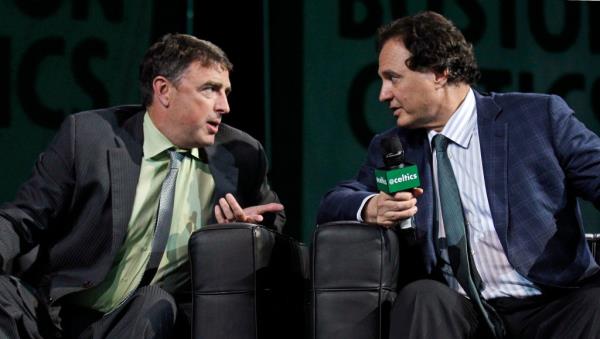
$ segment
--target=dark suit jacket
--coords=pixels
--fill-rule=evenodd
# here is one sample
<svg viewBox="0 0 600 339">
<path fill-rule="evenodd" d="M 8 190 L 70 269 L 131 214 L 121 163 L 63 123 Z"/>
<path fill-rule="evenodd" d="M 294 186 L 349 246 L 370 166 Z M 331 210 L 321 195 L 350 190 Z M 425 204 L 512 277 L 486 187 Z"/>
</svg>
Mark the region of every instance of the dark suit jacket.
<svg viewBox="0 0 600 339">
<path fill-rule="evenodd" d="M 0 259 L 4 262 L 40 244 L 40 253 L 37 260 L 39 276 L 36 283 L 45 297 L 51 302 L 69 293 L 93 286 L 103 280 L 123 242 L 134 201 L 143 153 L 143 116 L 146 108 L 139 106 L 123 106 L 79 113 L 68 117 L 46 151 L 40 155 L 30 179 L 19 189 L 15 201 L 0 207 Z M 267 166 L 265 154 L 259 142 L 240 130 L 222 124 L 213 145 L 204 149 L 215 183 L 215 197 L 221 197 L 229 191 L 234 194 L 243 207 L 279 201 L 276 194 L 270 190 L 266 178 Z M 285 219 L 284 213 L 270 219 L 271 225 L 281 229 Z"/>
<path fill-rule="evenodd" d="M 476 92 L 477 117 L 486 190 L 495 228 L 510 263 L 521 274 L 543 286 L 568 287 L 576 285 L 599 270 L 586 244 L 581 216 L 576 197 L 591 201 L 600 209 L 600 139 L 575 118 L 573 112 L 562 99 L 556 96 L 517 93 L 482 95 Z M 395 128 L 376 136 L 369 146 L 368 157 L 354 180 L 341 183 L 325 195 L 319 208 L 318 223 L 336 220 L 354 220 L 361 201 L 367 196 L 377 191 L 373 170 L 383 166 L 380 140 L 392 134 L 398 134 L 405 148 L 407 161 L 417 164 L 425 194 L 417 200 L 418 212 L 415 217 L 417 238 L 420 244 L 425 272 L 434 274 L 437 261 L 433 241 L 436 236 L 433 220 L 432 156 L 426 131 Z"/>
</svg>

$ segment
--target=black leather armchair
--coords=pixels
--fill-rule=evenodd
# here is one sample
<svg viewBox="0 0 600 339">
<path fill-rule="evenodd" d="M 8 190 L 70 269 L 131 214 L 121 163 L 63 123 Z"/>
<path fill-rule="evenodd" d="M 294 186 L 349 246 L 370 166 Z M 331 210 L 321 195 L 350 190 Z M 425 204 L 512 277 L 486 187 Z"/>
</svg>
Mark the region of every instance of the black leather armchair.
<svg viewBox="0 0 600 339">
<path fill-rule="evenodd" d="M 195 232 L 190 239 L 189 246 L 192 280 L 193 306 L 193 338 L 212 339 L 234 338 L 239 339 L 299 338 L 305 337 L 305 327 L 306 294 L 308 282 L 308 249 L 291 238 L 259 225 L 240 223 L 232 224 L 207 226 Z"/>
<path fill-rule="evenodd" d="M 312 273 L 311 277 L 312 287 L 311 337 L 316 339 L 355 338 L 375 339 L 386 338 L 389 321 L 388 317 L 390 308 L 396 295 L 398 279 L 399 257 L 399 240 L 394 231 L 353 222 L 334 222 L 317 226 L 314 233 L 311 253 Z"/>
<path fill-rule="evenodd" d="M 400 236 L 394 231 L 350 221 L 329 223 L 317 226 L 313 238 L 311 257 L 312 264 L 311 275 L 311 317 L 311 339 L 386 339 L 389 334 L 389 311 L 398 289 L 409 280 L 418 277 L 419 273 L 408 259 L 407 251 L 411 250 L 409 237 Z M 596 260 L 600 262 L 600 234 L 586 234 L 587 239 Z M 399 276 L 399 267 L 403 268 Z"/>
</svg>

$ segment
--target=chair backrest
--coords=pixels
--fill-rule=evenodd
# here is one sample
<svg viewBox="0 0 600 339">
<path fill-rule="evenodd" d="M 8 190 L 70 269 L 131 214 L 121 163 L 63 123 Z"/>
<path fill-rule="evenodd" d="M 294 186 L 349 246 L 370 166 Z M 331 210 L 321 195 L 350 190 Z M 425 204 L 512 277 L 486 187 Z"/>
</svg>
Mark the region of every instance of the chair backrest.
<svg viewBox="0 0 600 339">
<path fill-rule="evenodd" d="M 388 337 L 389 311 L 396 295 L 399 269 L 399 247 L 397 235 L 391 230 L 351 221 L 329 223 L 318 226 L 314 233 L 311 254 L 312 267 L 311 278 L 312 286 L 311 297 L 311 338 L 318 339 L 340 338 L 367 339 L 379 339 Z"/>
<path fill-rule="evenodd" d="M 304 245 L 287 236 L 262 226 L 243 223 L 207 226 L 192 234 L 189 244 L 193 300 L 193 338 L 213 339 L 222 338 L 250 339 L 291 338 L 303 339 L 305 328 L 306 289 L 308 284 L 308 250 Z"/>
</svg>

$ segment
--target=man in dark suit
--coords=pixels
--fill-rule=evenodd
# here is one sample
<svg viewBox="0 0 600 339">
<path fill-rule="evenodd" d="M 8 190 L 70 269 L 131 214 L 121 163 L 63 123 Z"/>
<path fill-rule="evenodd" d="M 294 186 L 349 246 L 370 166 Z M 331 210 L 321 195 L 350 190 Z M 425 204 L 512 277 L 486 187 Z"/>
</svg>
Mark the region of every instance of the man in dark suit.
<svg viewBox="0 0 600 339">
<path fill-rule="evenodd" d="M 222 50 L 213 44 L 188 35 L 174 34 L 164 37 L 147 51 L 140 68 L 140 78 L 143 106 L 124 106 L 79 113 L 69 116 L 45 152 L 40 155 L 30 179 L 22 185 L 14 201 L 0 207 L 0 264 L 4 268 L 9 261 L 37 246 L 38 257 L 28 276 L 22 280 L 7 274 L 0 275 L 0 336 L 14 338 L 65 337 L 170 338 L 183 323 L 183 334 L 191 308 L 187 252 L 187 242 L 191 233 L 206 223 L 239 221 L 261 223 L 281 230 L 285 219 L 282 206 L 268 184 L 266 158 L 260 143 L 245 133 L 221 122 L 222 116 L 230 112 L 227 97 L 231 88 L 229 77 L 232 65 Z M 166 236 L 155 267 L 149 269 L 159 232 L 158 215 L 163 203 L 163 191 L 172 193 L 172 217 L 168 218 Z M 174 166 L 178 167 L 173 190 L 164 188 Z"/>
<path fill-rule="evenodd" d="M 472 48 L 453 24 L 438 13 L 424 12 L 397 20 L 379 30 L 379 75 L 382 81 L 380 100 L 388 104 L 397 123 L 397 127 L 376 136 L 370 144 L 367 159 L 354 180 L 341 183 L 323 197 L 318 214 L 318 223 L 339 220 L 356 220 L 391 228 L 402 220 L 413 218 L 416 255 L 406 260 L 417 262 L 423 274 L 400 290 L 392 311 L 391 338 L 471 338 L 494 337 L 535 338 L 600 338 L 600 273 L 586 243 L 577 197 L 589 200 L 600 208 L 600 139 L 577 120 L 572 111 L 561 98 L 549 95 L 510 93 L 484 95 L 470 88 L 479 75 Z M 390 196 L 377 190 L 373 170 L 383 166 L 381 139 L 398 136 L 404 146 L 406 159 L 418 166 L 422 187 Z M 462 225 L 462 242 L 453 241 L 458 228 L 453 225 Z M 445 199 L 454 181 L 456 199 Z M 449 213 L 457 205 L 459 213 Z"/>
</svg>

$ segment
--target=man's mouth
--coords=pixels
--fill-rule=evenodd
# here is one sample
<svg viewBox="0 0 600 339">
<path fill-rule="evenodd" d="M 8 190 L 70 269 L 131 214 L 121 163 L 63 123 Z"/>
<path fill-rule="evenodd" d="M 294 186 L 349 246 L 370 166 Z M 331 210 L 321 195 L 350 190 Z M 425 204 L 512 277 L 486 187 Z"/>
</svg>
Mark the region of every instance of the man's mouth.
<svg viewBox="0 0 600 339">
<path fill-rule="evenodd" d="M 220 126 L 220 121 L 207 121 L 207 126 L 209 130 L 209 132 L 216 133 L 218 132 L 219 124 Z"/>
</svg>

